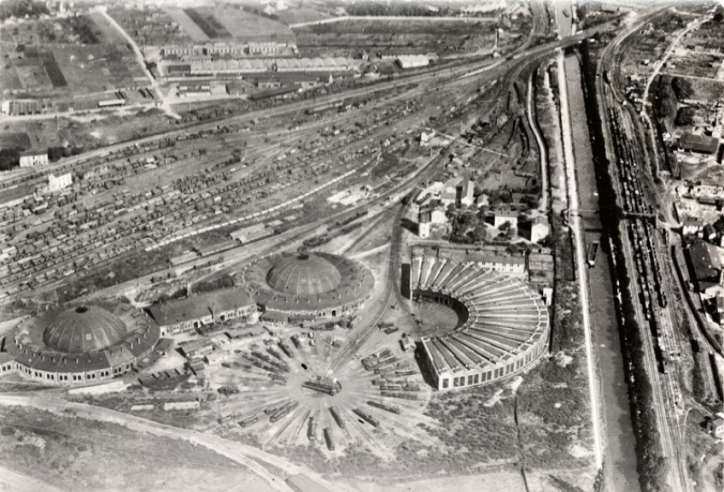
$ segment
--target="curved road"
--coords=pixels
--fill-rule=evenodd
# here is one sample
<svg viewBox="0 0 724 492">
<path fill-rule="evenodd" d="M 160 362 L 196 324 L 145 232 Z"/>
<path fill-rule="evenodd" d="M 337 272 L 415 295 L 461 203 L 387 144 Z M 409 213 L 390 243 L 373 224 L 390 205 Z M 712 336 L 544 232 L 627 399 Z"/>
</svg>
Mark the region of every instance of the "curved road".
<svg viewBox="0 0 724 492">
<path fill-rule="evenodd" d="M 243 465 L 266 480 L 272 488 L 280 492 L 294 492 L 292 488 L 285 483 L 285 477 L 278 477 L 267 470 L 259 461 L 281 469 L 287 476 L 303 474 L 320 485 L 336 491 L 351 492 L 355 490 L 339 484 L 331 485 L 318 474 L 301 465 L 294 464 L 257 448 L 218 437 L 186 429 L 170 426 L 102 407 L 44 397 L 5 395 L 0 395 L 0 405 L 29 407 L 47 411 L 66 417 L 71 416 L 121 425 L 135 431 L 166 437 L 184 440 L 194 445 L 199 445 L 218 453 Z"/>
</svg>

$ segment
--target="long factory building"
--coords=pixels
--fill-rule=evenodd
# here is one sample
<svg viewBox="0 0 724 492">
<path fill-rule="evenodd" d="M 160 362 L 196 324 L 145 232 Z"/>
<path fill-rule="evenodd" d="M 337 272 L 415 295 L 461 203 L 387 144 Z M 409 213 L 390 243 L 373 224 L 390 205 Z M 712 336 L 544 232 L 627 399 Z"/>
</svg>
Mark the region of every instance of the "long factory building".
<svg viewBox="0 0 724 492">
<path fill-rule="evenodd" d="M 422 344 L 438 390 L 446 390 L 490 383 L 527 370 L 547 351 L 549 339 L 549 313 L 541 296 L 527 285 L 524 279 L 504 272 L 505 268 L 493 269 L 488 264 L 492 259 L 481 262 L 474 257 L 442 257 L 435 253 L 414 249 L 411 267 L 410 290 L 414 299 L 424 302 L 437 302 L 452 306 L 468 315 L 463 324 L 451 332 L 433 337 L 423 337 Z"/>
</svg>

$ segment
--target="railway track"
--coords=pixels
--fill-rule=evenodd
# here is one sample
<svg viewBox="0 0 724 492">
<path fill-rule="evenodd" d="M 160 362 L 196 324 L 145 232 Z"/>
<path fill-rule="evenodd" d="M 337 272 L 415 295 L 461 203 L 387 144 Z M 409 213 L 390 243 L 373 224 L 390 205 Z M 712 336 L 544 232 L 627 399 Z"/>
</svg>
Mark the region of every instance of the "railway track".
<svg viewBox="0 0 724 492">
<path fill-rule="evenodd" d="M 639 270 L 638 278 L 644 282 L 631 281 L 630 287 L 636 299 L 646 299 L 646 305 L 636 303 L 639 327 L 644 344 L 644 367 L 651 380 L 656 424 L 659 431 L 663 455 L 669 459 L 673 466 L 669 468 L 669 484 L 677 491 L 689 491 L 685 456 L 682 450 L 681 434 L 676 407 L 679 392 L 676 378 L 678 368 L 666 369 L 666 351 L 677 351 L 678 342 L 672 317 L 664 297 L 660 309 L 655 299 L 650 299 L 650 306 L 647 297 L 649 285 L 657 285 L 659 300 L 663 292 L 671 292 L 664 285 L 661 275 L 653 275 L 664 270 L 661 258 L 665 258 L 659 239 L 650 226 L 640 218 L 632 218 L 629 224 L 640 233 L 630 236 L 620 229 L 625 255 L 629 264 L 629 272 Z M 603 71 L 608 83 L 597 82 L 605 132 L 613 124 L 613 139 L 609 134 L 605 134 L 606 145 L 610 152 L 609 161 L 619 163 L 619 168 L 612 176 L 618 196 L 624 198 L 622 205 L 626 207 L 639 206 L 638 197 L 644 190 L 636 191 L 635 201 L 626 196 L 629 189 L 619 184 L 627 170 L 621 168 L 621 159 L 629 160 L 634 169 L 634 174 L 647 173 L 649 169 L 648 158 L 641 149 L 641 132 L 637 126 L 638 120 L 624 109 L 619 113 L 623 121 L 623 127 L 616 129 L 618 115 L 609 114 L 609 108 L 616 108 L 623 100 L 616 85 L 617 75 L 613 69 L 620 66 L 621 48 L 623 41 L 641 24 L 636 24 L 612 41 L 604 50 L 598 70 L 599 77 Z M 624 134 L 633 135 L 632 144 L 620 145 Z M 644 20 L 649 20 L 662 12 L 653 12 Z M 634 179 L 634 186 L 639 188 L 638 181 Z M 641 238 L 645 243 L 645 249 L 642 248 Z M 661 374 L 662 370 L 674 374 Z M 611 161 L 611 156 L 616 156 L 617 160 Z M 627 155 L 621 156 L 622 148 Z M 651 329 L 645 329 L 651 323 Z"/>
</svg>

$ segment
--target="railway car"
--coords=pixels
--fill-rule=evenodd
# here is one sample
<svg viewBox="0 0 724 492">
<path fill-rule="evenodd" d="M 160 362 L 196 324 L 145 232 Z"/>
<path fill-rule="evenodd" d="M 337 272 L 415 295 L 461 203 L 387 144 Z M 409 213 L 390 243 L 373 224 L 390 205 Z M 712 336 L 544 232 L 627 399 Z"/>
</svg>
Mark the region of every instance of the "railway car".
<svg viewBox="0 0 724 492">
<path fill-rule="evenodd" d="M 281 350 L 290 358 L 294 358 L 293 352 L 291 350 L 289 346 L 282 341 L 281 340 L 278 344 Z"/>
<path fill-rule="evenodd" d="M 273 347 L 267 347 L 267 351 L 270 352 L 268 353 L 277 359 L 281 361 L 283 360 L 280 353 L 276 351 Z"/>
<path fill-rule="evenodd" d="M 377 429 L 380 425 L 378 420 L 374 418 L 371 414 L 362 409 L 358 407 L 353 410 L 354 413 L 358 415 L 362 419 Z"/>
<path fill-rule="evenodd" d="M 336 406 L 331 406 L 329 410 L 333 418 L 339 427 L 343 429 L 345 428 L 345 423 L 340 414 Z"/>
<path fill-rule="evenodd" d="M 327 394 L 333 396 L 337 394 L 339 390 L 337 386 L 330 384 L 326 384 L 314 381 L 305 381 L 302 385 L 303 387 Z"/>
<path fill-rule="evenodd" d="M 238 424 L 242 427 L 247 427 L 255 423 L 259 420 L 259 416 L 255 414 L 251 416 L 239 421 Z"/>
<path fill-rule="evenodd" d="M 298 349 L 301 347 L 301 343 L 299 338 L 297 334 L 291 336 L 291 339 L 296 348 Z"/>
<path fill-rule="evenodd" d="M 293 402 L 283 406 L 281 409 L 280 409 L 270 416 L 270 422 L 274 423 L 280 419 L 285 416 L 298 406 L 298 402 Z"/>
<path fill-rule="evenodd" d="M 327 447 L 330 451 L 334 451 L 335 450 L 335 446 L 332 433 L 332 429 L 328 427 L 323 429 L 323 433 L 324 437 Z"/>
<path fill-rule="evenodd" d="M 307 432 L 308 436 L 309 441 L 315 441 L 316 439 L 316 432 L 317 422 L 313 416 L 309 417 L 308 428 Z"/>
<path fill-rule="evenodd" d="M 391 413 L 398 414 L 402 413 L 399 407 L 395 405 L 391 405 L 381 402 L 377 402 L 372 400 L 367 402 L 369 405 L 378 408 L 382 409 Z"/>
<path fill-rule="evenodd" d="M 592 242 L 589 248 L 587 260 L 588 264 L 591 268 L 595 267 L 596 257 L 599 249 L 600 241 L 597 240 Z"/>
</svg>

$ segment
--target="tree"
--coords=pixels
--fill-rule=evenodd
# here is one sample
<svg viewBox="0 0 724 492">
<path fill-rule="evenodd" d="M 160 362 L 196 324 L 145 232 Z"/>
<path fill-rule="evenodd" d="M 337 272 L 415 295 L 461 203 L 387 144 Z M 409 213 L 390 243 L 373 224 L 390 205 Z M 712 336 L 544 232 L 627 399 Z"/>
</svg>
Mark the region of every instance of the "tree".
<svg viewBox="0 0 724 492">
<path fill-rule="evenodd" d="M 681 100 L 691 98 L 695 93 L 692 85 L 690 81 L 679 77 L 674 77 L 671 81 L 671 85 L 678 100 Z"/>
<path fill-rule="evenodd" d="M 695 110 L 691 107 L 683 107 L 678 110 L 675 122 L 676 126 L 686 126 L 693 125 L 694 123 Z"/>
</svg>

